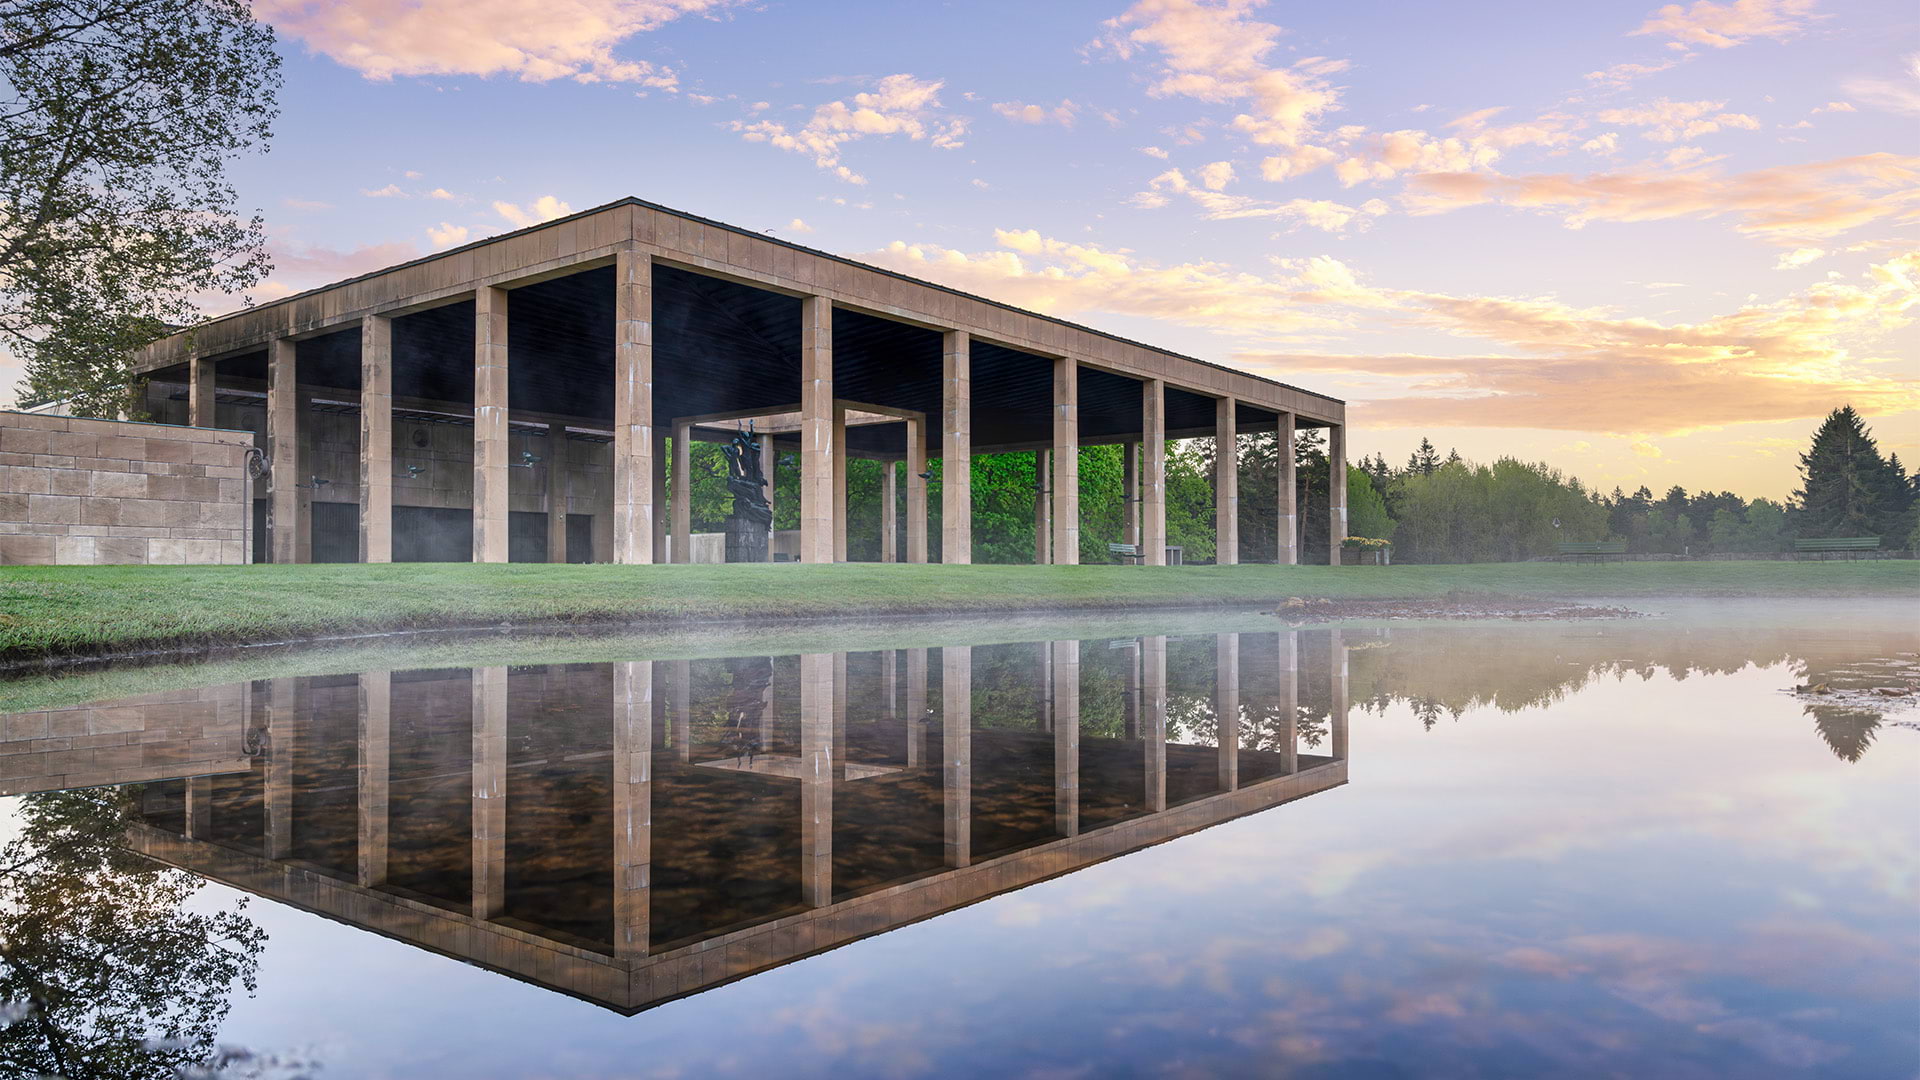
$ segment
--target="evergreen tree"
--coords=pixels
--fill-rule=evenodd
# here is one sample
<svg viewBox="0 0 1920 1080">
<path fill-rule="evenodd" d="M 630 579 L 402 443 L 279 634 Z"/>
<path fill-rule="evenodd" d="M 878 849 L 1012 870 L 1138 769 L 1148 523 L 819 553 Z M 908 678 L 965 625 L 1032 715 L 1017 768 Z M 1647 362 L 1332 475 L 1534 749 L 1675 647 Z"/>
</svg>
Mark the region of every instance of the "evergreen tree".
<svg viewBox="0 0 1920 1080">
<path fill-rule="evenodd" d="M 1417 474 L 1430 477 L 1439 467 L 1442 462 L 1436 450 L 1428 438 L 1423 437 L 1418 448 L 1410 457 L 1405 470 L 1407 474 Z"/>
<path fill-rule="evenodd" d="M 1799 458 L 1803 486 L 1793 494 L 1799 535 L 1807 537 L 1897 536 L 1911 506 L 1911 490 L 1896 473 L 1897 465 L 1890 468 L 1858 413 L 1849 404 L 1833 411 L 1815 432 L 1810 449 Z"/>
</svg>

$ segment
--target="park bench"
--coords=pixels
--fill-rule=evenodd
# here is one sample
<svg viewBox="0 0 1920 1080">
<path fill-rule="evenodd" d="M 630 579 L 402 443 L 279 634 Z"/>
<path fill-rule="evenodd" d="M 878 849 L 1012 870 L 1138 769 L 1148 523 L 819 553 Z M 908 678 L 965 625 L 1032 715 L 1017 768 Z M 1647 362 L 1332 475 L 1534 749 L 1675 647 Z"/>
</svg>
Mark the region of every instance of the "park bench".
<svg viewBox="0 0 1920 1080">
<path fill-rule="evenodd" d="M 1562 542 L 1557 544 L 1558 554 L 1601 561 L 1610 556 L 1624 556 L 1626 552 L 1626 542 L 1619 540 L 1614 541 Z"/>
<path fill-rule="evenodd" d="M 1137 559 L 1141 557 L 1141 546 L 1137 544 L 1110 542 L 1107 546 L 1109 553 L 1120 557 Z M 1183 548 L 1178 545 L 1170 545 L 1165 548 L 1166 554 L 1165 565 L 1181 565 L 1183 561 Z"/>
<path fill-rule="evenodd" d="M 1857 553 L 1876 551 L 1880 548 L 1880 537 L 1868 537 L 1796 539 L 1795 544 L 1796 554 L 1814 554 L 1823 557 L 1830 554 L 1842 554 L 1851 560 Z"/>
</svg>

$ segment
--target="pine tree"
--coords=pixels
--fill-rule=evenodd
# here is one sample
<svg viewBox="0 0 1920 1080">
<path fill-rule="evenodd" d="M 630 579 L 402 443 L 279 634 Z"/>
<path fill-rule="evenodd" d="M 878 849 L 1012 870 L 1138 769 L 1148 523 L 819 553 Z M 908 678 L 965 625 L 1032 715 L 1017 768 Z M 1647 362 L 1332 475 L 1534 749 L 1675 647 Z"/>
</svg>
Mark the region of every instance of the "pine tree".
<svg viewBox="0 0 1920 1080">
<path fill-rule="evenodd" d="M 1793 496 L 1801 537 L 1850 537 L 1882 534 L 1882 529 L 1896 526 L 1908 507 L 1906 499 L 1893 495 L 1894 476 L 1859 414 L 1848 405 L 1833 411 L 1815 432 L 1810 449 L 1799 458 L 1803 485 Z"/>
<path fill-rule="evenodd" d="M 1432 475 L 1438 468 L 1441 462 L 1436 449 L 1428 438 L 1423 437 L 1417 450 L 1410 457 L 1405 471 L 1409 474 Z"/>
</svg>

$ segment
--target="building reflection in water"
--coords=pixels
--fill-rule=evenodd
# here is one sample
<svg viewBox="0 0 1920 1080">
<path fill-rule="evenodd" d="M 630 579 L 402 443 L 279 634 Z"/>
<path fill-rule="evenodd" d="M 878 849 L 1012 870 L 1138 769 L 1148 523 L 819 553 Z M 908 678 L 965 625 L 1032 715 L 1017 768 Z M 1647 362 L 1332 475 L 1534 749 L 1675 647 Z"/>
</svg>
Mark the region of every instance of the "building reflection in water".
<svg viewBox="0 0 1920 1080">
<path fill-rule="evenodd" d="M 8 792 L 147 780 L 131 847 L 157 861 L 628 1013 L 1346 782 L 1347 650 L 1335 629 L 690 660 L 385 672 L 278 679 L 35 715 L 52 750 L 8 742 Z"/>
</svg>

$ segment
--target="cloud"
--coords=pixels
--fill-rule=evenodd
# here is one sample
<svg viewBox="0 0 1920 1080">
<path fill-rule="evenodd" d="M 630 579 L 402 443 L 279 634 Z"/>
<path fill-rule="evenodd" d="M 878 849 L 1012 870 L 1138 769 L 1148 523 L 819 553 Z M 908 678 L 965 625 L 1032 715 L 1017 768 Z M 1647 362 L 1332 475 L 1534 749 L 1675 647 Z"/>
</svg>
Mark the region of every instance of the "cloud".
<svg viewBox="0 0 1920 1080">
<path fill-rule="evenodd" d="M 1610 155 L 1618 151 L 1619 143 L 1619 137 L 1617 132 L 1606 132 L 1589 140 L 1581 145 L 1582 150 L 1592 154 L 1601 155 Z"/>
<path fill-rule="evenodd" d="M 1660 98 L 1646 105 L 1630 108 L 1604 110 L 1596 114 L 1596 119 L 1603 123 L 1646 128 L 1644 136 L 1652 141 L 1675 142 L 1682 138 L 1692 138 L 1731 127 L 1753 130 L 1760 128 L 1760 122 L 1750 115 L 1724 112 L 1726 102 L 1701 101 L 1681 102 Z"/>
<path fill-rule="evenodd" d="M 1124 13 L 1104 23 L 1104 33 L 1087 47 L 1089 52 L 1108 52 L 1124 61 L 1151 51 L 1157 59 L 1156 77 L 1147 90 L 1154 97 L 1186 97 L 1214 104 L 1238 104 L 1246 110 L 1233 117 L 1231 126 L 1257 144 L 1287 147 L 1297 146 L 1314 133 L 1320 116 L 1339 107 L 1339 93 L 1326 78 L 1346 69 L 1347 61 L 1310 56 L 1283 67 L 1268 65 L 1266 57 L 1274 50 L 1282 28 L 1249 17 L 1265 0 L 1227 0 L 1210 4 L 1195 0 L 1141 0 Z"/>
<path fill-rule="evenodd" d="M 430 199 L 441 200 L 458 200 L 458 196 L 444 188 L 436 188 L 426 193 L 426 197 Z"/>
<path fill-rule="evenodd" d="M 1605 69 L 1586 73 L 1585 80 L 1601 89 L 1622 89 L 1639 79 L 1671 69 L 1683 61 L 1686 57 L 1675 57 L 1662 62 L 1651 64 L 1635 62 L 1626 62 L 1613 65 Z"/>
<path fill-rule="evenodd" d="M 470 231 L 468 227 L 441 221 L 438 225 L 428 227 L 426 231 L 431 242 L 437 247 L 449 247 L 461 244 L 467 240 Z"/>
<path fill-rule="evenodd" d="M 517 228 L 523 228 L 569 215 L 573 212 L 569 204 L 549 194 L 539 198 L 527 208 L 503 201 L 494 201 L 491 206 L 502 218 Z"/>
<path fill-rule="evenodd" d="M 463 75 L 507 75 L 532 83 L 566 79 L 584 82 L 620 82 L 667 90 L 677 87 L 677 75 L 670 69 L 614 56 L 615 45 L 687 15 L 718 15 L 739 0 L 326 0 L 260 0 L 255 12 L 283 35 L 303 41 L 308 48 L 377 81 L 402 76 Z"/>
<path fill-rule="evenodd" d="M 865 184 L 866 179 L 841 162 L 842 147 L 863 137 L 903 135 L 914 141 L 927 140 L 935 147 L 950 149 L 962 147 L 970 121 L 943 110 L 938 96 L 943 81 L 925 81 L 903 73 L 880 78 L 872 91 L 856 94 L 850 103 L 840 99 L 817 107 L 807 123 L 795 131 L 775 121 L 733 121 L 729 126 L 748 141 L 769 143 L 775 147 L 811 156 L 817 166 L 850 183 Z"/>
<path fill-rule="evenodd" d="M 256 292 L 256 299 L 270 299 L 307 289 L 344 280 L 417 258 L 420 253 L 412 243 L 398 242 L 362 246 L 346 251 L 322 247 L 293 248 L 277 242 L 269 246 L 274 269 L 272 275 Z"/>
<path fill-rule="evenodd" d="M 291 197 L 282 198 L 282 205 L 295 210 L 311 212 L 333 209 L 333 204 L 321 201 L 307 200 Z"/>
<path fill-rule="evenodd" d="M 1494 175 L 1457 172 L 1424 174 L 1412 177 L 1402 201 L 1412 213 L 1427 214 L 1492 203 L 1559 214 L 1568 227 L 1578 228 L 1595 221 L 1635 222 L 1730 215 L 1738 218 L 1737 231 L 1768 242 L 1804 246 L 1881 220 L 1910 221 L 1920 212 L 1920 157 L 1877 153 L 1724 175 L 1708 167 L 1676 171 L 1642 169 L 1577 176 L 1568 174 Z"/>
<path fill-rule="evenodd" d="M 1050 108 L 1035 104 L 1026 104 L 1016 101 L 997 103 L 991 106 L 994 112 L 1010 120 L 1031 125 L 1057 124 L 1064 127 L 1072 127 L 1080 107 L 1069 99 L 1063 99 L 1059 104 Z"/>
<path fill-rule="evenodd" d="M 1221 188 L 1233 178 L 1232 166 L 1226 162 L 1216 162 L 1197 170 L 1203 185 L 1195 186 L 1179 168 L 1168 170 L 1151 180 L 1149 190 L 1135 194 L 1132 204 L 1143 209 L 1156 209 L 1169 204 L 1172 194 L 1183 195 L 1201 208 L 1202 216 L 1209 220 L 1274 219 L 1295 227 L 1306 226 L 1329 232 L 1341 232 L 1353 223 L 1365 228 L 1374 219 L 1391 211 L 1385 202 L 1375 199 L 1356 207 L 1327 200 L 1296 199 L 1278 202 L 1225 193 Z"/>
<path fill-rule="evenodd" d="M 814 227 L 805 222 L 803 219 L 796 217 L 790 221 L 786 230 L 797 233 L 811 233 L 815 231 Z"/>
<path fill-rule="evenodd" d="M 1811 110 L 1811 114 L 1830 113 L 1850 113 L 1858 111 L 1852 104 L 1844 101 L 1833 101 Z"/>
<path fill-rule="evenodd" d="M 1826 254 L 1823 249 L 1810 247 L 1803 247 L 1781 254 L 1775 265 L 1775 269 L 1782 270 L 1794 269 L 1808 265 L 1822 257 Z"/>
<path fill-rule="evenodd" d="M 999 250 L 969 253 L 933 245 L 914 245 L 899 241 L 856 257 L 876 264 L 1056 316 L 1078 317 L 1099 313 L 1144 317 L 1259 339 L 1284 340 L 1287 336 L 1341 326 L 1336 316 L 1315 310 L 1300 297 L 1318 287 L 1339 288 L 1340 279 L 1321 282 L 1308 270 L 1289 277 L 1252 275 L 1215 263 L 1195 262 L 1164 266 L 1136 258 L 1129 253 L 1046 238 L 1036 231 L 995 231 Z"/>
<path fill-rule="evenodd" d="M 1920 52 L 1906 56 L 1903 60 L 1903 78 L 1859 77 L 1847 80 L 1843 85 L 1850 94 L 1871 106 L 1896 113 L 1920 116 Z"/>
<path fill-rule="evenodd" d="M 1149 146 L 1140 148 L 1140 152 L 1148 156 L 1163 160 L 1168 159 L 1170 155 L 1167 151 L 1157 146 Z"/>
<path fill-rule="evenodd" d="M 1920 379 L 1904 372 L 1881 373 L 1893 358 L 1854 350 L 1907 328 L 1920 301 L 1920 251 L 1873 266 L 1858 282 L 1827 281 L 1772 304 L 1751 303 L 1733 312 L 1693 324 L 1673 324 L 1574 307 L 1555 300 L 1468 296 L 1406 290 L 1369 290 L 1388 308 L 1396 326 L 1494 342 L 1503 350 L 1493 355 L 1241 353 L 1239 363 L 1297 376 L 1304 371 L 1359 373 L 1392 379 L 1407 395 L 1375 399 L 1365 406 L 1368 423 L 1544 428 L 1588 432 L 1678 433 L 1733 424 L 1806 418 L 1846 400 L 1873 414 L 1920 408 Z"/>
<path fill-rule="evenodd" d="M 1659 458 L 1663 456 L 1663 452 L 1660 447 L 1646 440 L 1635 440 L 1630 445 L 1630 451 L 1637 456 L 1651 458 Z"/>
<path fill-rule="evenodd" d="M 375 198 L 407 198 L 408 194 L 396 185 L 391 183 L 379 189 L 362 189 L 361 194 L 366 197 Z"/>
<path fill-rule="evenodd" d="M 1802 30 L 1815 4 L 1815 0 L 1731 0 L 1725 4 L 1699 0 L 1689 7 L 1678 4 L 1669 4 L 1655 11 L 1631 35 L 1656 35 L 1665 37 L 1682 46 L 1699 45 L 1722 49 L 1736 46 L 1758 37 L 1784 42 Z"/>
</svg>

